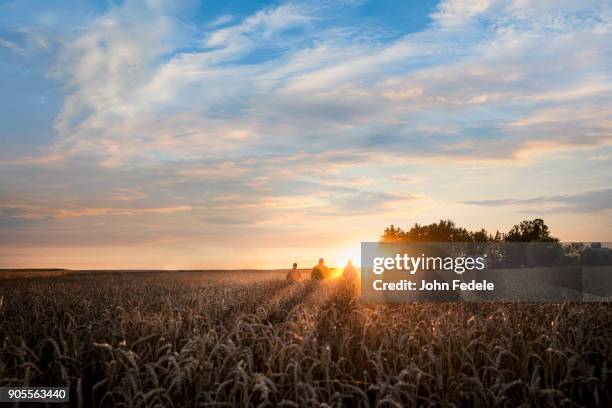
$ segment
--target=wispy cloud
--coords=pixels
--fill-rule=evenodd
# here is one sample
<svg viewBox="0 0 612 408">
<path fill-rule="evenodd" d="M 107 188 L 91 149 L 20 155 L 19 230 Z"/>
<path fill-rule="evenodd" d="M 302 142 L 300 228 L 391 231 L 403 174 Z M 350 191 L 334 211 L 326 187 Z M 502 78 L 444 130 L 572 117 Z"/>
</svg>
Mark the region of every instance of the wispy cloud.
<svg viewBox="0 0 612 408">
<path fill-rule="evenodd" d="M 216 18 L 208 24 L 209 29 L 210 28 L 216 28 L 220 26 L 224 25 L 234 20 L 235 18 L 233 15 L 229 14 L 224 14 Z"/>
<path fill-rule="evenodd" d="M 34 205 L 22 206 L 12 206 L 8 206 L 0 209 L 0 216 L 13 219 L 33 220 L 73 218 L 80 217 L 88 217 L 104 215 L 130 216 L 152 214 L 165 214 L 192 210 L 193 208 L 189 206 L 150 207 L 140 207 L 136 208 L 122 207 L 111 207 L 107 208 L 101 207 L 78 207 L 74 206 L 70 208 L 42 207 Z"/>
<path fill-rule="evenodd" d="M 612 210 L 612 189 L 606 189 L 602 190 L 590 191 L 577 194 L 569 195 L 547 196 L 543 196 L 526 199 L 500 199 L 463 201 L 464 204 L 493 207 L 510 206 L 534 213 L 585 213 L 592 214 L 600 212 Z"/>
<path fill-rule="evenodd" d="M 15 43 L 11 41 L 1 38 L 0 39 L 0 47 L 3 47 L 8 49 L 12 51 L 17 54 L 22 55 L 22 56 L 26 54 L 26 50 L 21 47 Z"/>
</svg>

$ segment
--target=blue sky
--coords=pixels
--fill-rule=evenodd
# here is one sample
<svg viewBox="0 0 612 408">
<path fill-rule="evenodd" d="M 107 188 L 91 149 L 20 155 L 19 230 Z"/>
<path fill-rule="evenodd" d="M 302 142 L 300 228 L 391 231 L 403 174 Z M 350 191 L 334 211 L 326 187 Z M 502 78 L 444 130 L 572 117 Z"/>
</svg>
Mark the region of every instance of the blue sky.
<svg viewBox="0 0 612 408">
<path fill-rule="evenodd" d="M 610 169 L 612 154 L 612 4 L 598 1 L 460 0 L 438 1 L 178 2 L 151 0 L 116 2 L 70 2 L 4 1 L 0 7 L 0 266 L 133 267 L 265 267 L 314 262 L 321 255 L 338 262 L 354 252 L 360 240 L 375 240 L 387 224 L 409 225 L 450 218 L 467 227 L 503 231 L 522 219 L 542 216 L 561 239 L 612 241 Z"/>
</svg>

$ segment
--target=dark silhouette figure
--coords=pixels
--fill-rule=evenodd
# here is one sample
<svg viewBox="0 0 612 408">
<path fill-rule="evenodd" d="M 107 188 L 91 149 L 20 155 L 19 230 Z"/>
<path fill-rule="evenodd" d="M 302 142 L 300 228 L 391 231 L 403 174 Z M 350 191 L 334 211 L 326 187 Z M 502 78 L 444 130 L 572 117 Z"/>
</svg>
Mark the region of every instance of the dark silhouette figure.
<svg viewBox="0 0 612 408">
<path fill-rule="evenodd" d="M 348 280 L 346 281 L 352 282 L 356 280 L 357 276 L 357 271 L 355 267 L 353 265 L 351 260 L 348 260 L 348 262 L 343 271 L 343 276 L 342 274 L 343 279 Z"/>
<path fill-rule="evenodd" d="M 296 282 L 301 281 L 304 279 L 301 273 L 297 268 L 298 264 L 297 263 L 293 263 L 293 267 L 288 273 L 286 277 L 287 280 L 294 281 Z"/>
<path fill-rule="evenodd" d="M 329 273 L 329 268 L 324 265 L 324 259 L 320 258 L 318 263 L 319 264 L 314 267 L 313 268 L 311 274 L 311 279 L 314 280 L 323 280 L 327 278 Z"/>
</svg>

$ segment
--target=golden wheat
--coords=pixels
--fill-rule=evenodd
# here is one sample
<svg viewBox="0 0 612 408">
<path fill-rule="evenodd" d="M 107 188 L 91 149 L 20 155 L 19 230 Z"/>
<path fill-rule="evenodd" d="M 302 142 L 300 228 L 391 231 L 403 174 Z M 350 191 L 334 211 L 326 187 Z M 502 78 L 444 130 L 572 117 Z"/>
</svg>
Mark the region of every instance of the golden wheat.
<svg viewBox="0 0 612 408">
<path fill-rule="evenodd" d="M 612 360 L 612 307 L 608 304 L 472 304 L 422 303 L 383 305 L 360 305 L 355 288 L 342 282 L 305 282 L 292 284 L 281 279 L 244 282 L 206 279 L 205 273 L 99 275 L 3 281 L 0 290 L 0 386 L 69 386 L 72 405 L 141 407 L 164 406 L 364 406 L 611 406 L 612 377 L 608 371 Z"/>
</svg>

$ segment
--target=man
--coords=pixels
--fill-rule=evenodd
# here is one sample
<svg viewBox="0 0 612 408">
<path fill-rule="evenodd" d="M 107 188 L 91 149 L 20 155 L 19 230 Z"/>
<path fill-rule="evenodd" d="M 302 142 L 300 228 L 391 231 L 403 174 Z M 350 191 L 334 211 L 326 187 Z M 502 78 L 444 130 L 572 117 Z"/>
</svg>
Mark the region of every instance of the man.
<svg viewBox="0 0 612 408">
<path fill-rule="evenodd" d="M 311 274 L 311 279 L 314 280 L 323 280 L 327 278 L 329 272 L 329 268 L 324 265 L 324 259 L 320 258 L 318 263 L 319 264 L 314 267 L 313 268 Z"/>
<path fill-rule="evenodd" d="M 296 281 L 294 282 L 302 281 L 303 277 L 301 273 L 297 268 L 298 264 L 297 263 L 293 263 L 293 267 L 288 273 L 286 279 L 290 281 Z"/>
<path fill-rule="evenodd" d="M 344 280 L 351 282 L 355 280 L 357 276 L 357 272 L 355 267 L 353 265 L 351 260 L 348 260 L 348 264 L 345 267 L 343 271 L 343 276 L 342 274 Z"/>
</svg>

